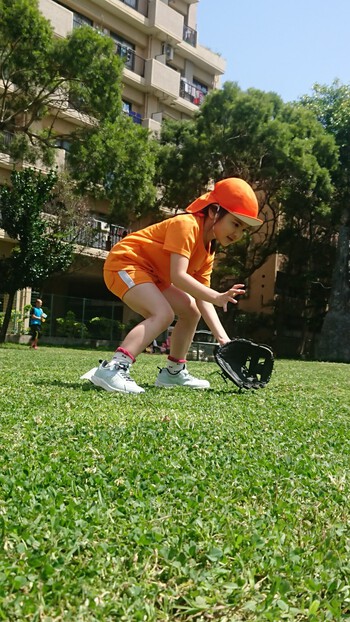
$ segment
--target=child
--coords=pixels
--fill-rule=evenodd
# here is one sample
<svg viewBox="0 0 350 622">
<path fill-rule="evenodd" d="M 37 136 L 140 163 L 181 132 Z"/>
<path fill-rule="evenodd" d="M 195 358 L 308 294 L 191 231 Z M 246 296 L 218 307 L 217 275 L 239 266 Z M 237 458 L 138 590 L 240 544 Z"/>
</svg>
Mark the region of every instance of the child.
<svg viewBox="0 0 350 622">
<path fill-rule="evenodd" d="M 187 207 L 186 212 L 128 235 L 111 249 L 104 265 L 104 277 L 107 288 L 144 319 L 128 333 L 110 362 L 104 360 L 91 376 L 86 374 L 95 385 L 110 391 L 138 394 L 145 391 L 129 376 L 129 370 L 138 355 L 177 318 L 176 324 L 172 333 L 171 345 L 166 367 L 161 369 L 155 382 L 155 386 L 169 388 L 176 387 L 209 388 L 209 382 L 190 375 L 186 367 L 186 355 L 201 315 L 219 344 L 223 344 L 230 340 L 220 321 L 214 306 L 222 307 L 226 311 L 229 302 L 236 303 L 235 297 L 244 293 L 244 284 L 233 285 L 228 291 L 221 293 L 210 288 L 210 276 L 213 268 L 215 241 L 225 247 L 239 240 L 245 230 L 261 225 L 262 221 L 258 217 L 258 201 L 252 189 L 243 179 L 227 178 L 216 183 L 213 190 L 199 197 Z"/>
<path fill-rule="evenodd" d="M 38 340 L 41 334 L 42 324 L 45 320 L 47 316 L 43 313 L 42 306 L 42 299 L 37 299 L 33 307 L 31 308 L 29 318 L 29 324 L 31 333 L 30 348 L 38 349 Z"/>
</svg>

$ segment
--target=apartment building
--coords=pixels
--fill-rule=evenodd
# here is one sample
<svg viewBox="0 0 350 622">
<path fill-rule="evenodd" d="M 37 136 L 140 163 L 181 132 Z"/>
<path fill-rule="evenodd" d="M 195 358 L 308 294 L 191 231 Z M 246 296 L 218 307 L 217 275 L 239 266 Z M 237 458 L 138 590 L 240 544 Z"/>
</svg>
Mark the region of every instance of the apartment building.
<svg viewBox="0 0 350 622">
<path fill-rule="evenodd" d="M 220 56 L 199 43 L 196 21 L 200 4 L 199 0 L 63 0 L 39 0 L 39 9 L 51 23 L 57 37 L 65 37 L 74 29 L 86 24 L 112 38 L 115 43 L 115 50 L 125 61 L 123 73 L 123 110 L 136 122 L 157 135 L 164 119 L 190 119 L 201 104 L 208 92 L 219 86 L 220 78 L 225 70 L 225 62 Z M 124 229 L 117 224 L 107 225 L 108 201 L 91 201 L 91 212 L 96 231 L 95 245 L 76 258 L 73 270 L 59 278 L 53 279 L 45 285 L 45 295 L 95 299 L 109 301 L 110 297 L 102 281 L 102 267 L 108 248 L 122 236 Z M 69 109 L 60 114 L 56 122 L 67 134 L 78 123 L 83 123 L 82 116 Z M 8 179 L 12 165 L 7 153 L 0 153 L 0 181 Z M 17 293 L 16 309 L 20 310 L 31 300 L 31 290 Z M 0 252 L 5 256 L 14 244 L 0 229 Z M 67 146 L 63 144 L 57 155 L 57 164 L 63 168 Z M 124 306 L 120 302 L 116 317 L 126 319 Z M 62 301 L 61 312 L 66 310 Z"/>
</svg>

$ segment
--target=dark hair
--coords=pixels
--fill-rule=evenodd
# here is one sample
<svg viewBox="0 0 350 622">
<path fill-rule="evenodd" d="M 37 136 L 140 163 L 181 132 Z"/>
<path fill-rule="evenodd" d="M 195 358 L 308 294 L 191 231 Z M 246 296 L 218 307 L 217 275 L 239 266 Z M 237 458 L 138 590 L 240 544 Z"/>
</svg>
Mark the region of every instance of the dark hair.
<svg viewBox="0 0 350 622">
<path fill-rule="evenodd" d="M 228 213 L 226 209 L 216 203 L 212 203 L 208 205 L 200 212 L 205 216 L 208 216 L 210 208 L 212 208 L 216 211 L 217 215 L 216 221 L 220 220 L 224 216 Z"/>
<path fill-rule="evenodd" d="M 212 203 L 208 205 L 205 208 L 199 212 L 205 216 L 203 217 L 207 217 L 209 213 L 210 208 L 213 208 L 216 212 L 216 222 L 224 217 L 228 212 L 223 207 L 216 203 Z M 215 240 L 211 240 L 210 247 L 210 253 L 214 253 L 216 249 L 217 243 L 218 242 L 214 239 Z"/>
</svg>

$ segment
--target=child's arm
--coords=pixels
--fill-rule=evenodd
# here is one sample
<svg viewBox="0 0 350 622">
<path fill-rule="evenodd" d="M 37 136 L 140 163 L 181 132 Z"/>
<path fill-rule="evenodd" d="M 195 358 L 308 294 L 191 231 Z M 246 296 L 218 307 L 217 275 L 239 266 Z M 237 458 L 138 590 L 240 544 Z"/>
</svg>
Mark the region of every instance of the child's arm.
<svg viewBox="0 0 350 622">
<path fill-rule="evenodd" d="M 187 258 L 178 254 L 172 253 L 170 263 L 170 273 L 171 281 L 175 286 L 196 298 L 196 299 L 211 303 L 222 308 L 226 311 L 228 302 L 237 303 L 235 296 L 245 293 L 244 284 L 237 284 L 224 293 L 220 293 L 200 283 L 187 273 L 189 262 Z"/>
<path fill-rule="evenodd" d="M 205 322 L 219 344 L 223 345 L 229 341 L 230 341 L 230 337 L 227 334 L 217 314 L 215 307 L 210 303 L 197 299 L 196 302 L 199 310 Z"/>
</svg>

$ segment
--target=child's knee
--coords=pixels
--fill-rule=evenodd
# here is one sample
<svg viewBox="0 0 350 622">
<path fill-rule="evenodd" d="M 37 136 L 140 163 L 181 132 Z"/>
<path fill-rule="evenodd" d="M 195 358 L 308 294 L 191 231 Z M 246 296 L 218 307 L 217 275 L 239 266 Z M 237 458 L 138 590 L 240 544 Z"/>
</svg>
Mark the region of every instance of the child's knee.
<svg viewBox="0 0 350 622">
<path fill-rule="evenodd" d="M 191 321 L 196 321 L 198 322 L 201 316 L 201 314 L 194 299 L 190 299 L 192 300 L 189 300 L 187 305 L 183 308 L 183 315 L 184 317 L 188 317 Z"/>
<path fill-rule="evenodd" d="M 164 327 L 166 328 L 172 324 L 175 318 L 175 315 L 172 309 L 168 309 L 166 313 L 162 313 L 162 316 L 161 316 L 164 323 Z"/>
</svg>

